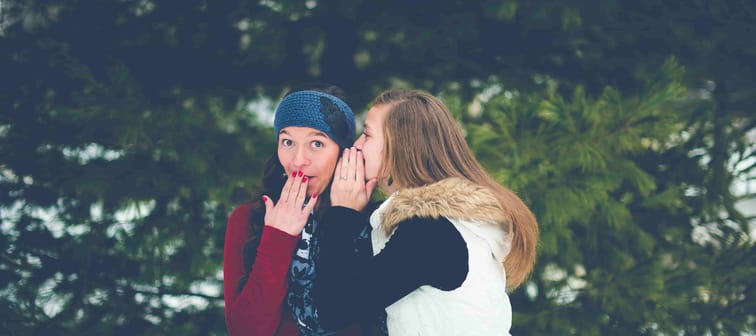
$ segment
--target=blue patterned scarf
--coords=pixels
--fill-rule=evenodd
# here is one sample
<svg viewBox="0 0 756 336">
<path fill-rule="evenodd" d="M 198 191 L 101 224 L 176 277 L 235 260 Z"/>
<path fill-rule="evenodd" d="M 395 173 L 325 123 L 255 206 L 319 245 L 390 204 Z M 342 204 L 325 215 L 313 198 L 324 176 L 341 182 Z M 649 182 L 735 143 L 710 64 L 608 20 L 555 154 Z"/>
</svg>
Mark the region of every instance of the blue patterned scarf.
<svg viewBox="0 0 756 336">
<path fill-rule="evenodd" d="M 300 335 L 305 336 L 312 336 L 335 335 L 336 332 L 323 329 L 316 318 L 313 304 L 312 293 L 316 271 L 316 262 L 318 250 L 318 237 L 315 233 L 317 226 L 317 222 L 312 214 L 304 228 L 291 264 L 289 275 L 289 286 L 286 301 L 298 323 Z M 371 225 L 366 225 L 354 241 L 355 247 L 364 246 L 368 251 L 356 250 L 357 253 L 366 253 L 372 257 L 370 238 Z M 383 335 L 387 335 L 385 312 L 382 316 L 378 316 L 377 322 Z"/>
<path fill-rule="evenodd" d="M 300 334 L 304 336 L 313 335 L 334 335 L 335 332 L 328 331 L 322 328 L 315 317 L 315 311 L 312 298 L 312 291 L 316 272 L 314 259 L 316 259 L 318 240 L 314 234 L 317 223 L 312 214 L 304 228 L 291 264 L 289 275 L 289 289 L 287 295 L 287 302 L 294 316 L 298 323 Z"/>
</svg>

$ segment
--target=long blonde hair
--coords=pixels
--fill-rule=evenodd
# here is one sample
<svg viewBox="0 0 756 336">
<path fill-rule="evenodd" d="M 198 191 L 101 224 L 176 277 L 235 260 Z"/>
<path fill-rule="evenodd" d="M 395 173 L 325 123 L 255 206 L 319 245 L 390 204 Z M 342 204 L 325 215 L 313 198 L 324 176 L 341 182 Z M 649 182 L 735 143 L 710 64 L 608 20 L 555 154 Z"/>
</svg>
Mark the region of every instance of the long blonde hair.
<svg viewBox="0 0 756 336">
<path fill-rule="evenodd" d="M 460 177 L 482 186 L 490 188 L 494 193 L 510 219 L 506 230 L 512 235 L 512 247 L 503 264 L 507 273 L 507 284 L 510 289 L 515 289 L 528 277 L 534 266 L 536 257 L 536 248 L 539 231 L 537 222 L 532 212 L 515 193 L 496 182 L 485 170 L 476 159 L 466 142 L 459 125 L 441 100 L 426 92 L 418 90 L 393 89 L 384 92 L 377 97 L 373 104 L 391 106 L 384 122 L 384 153 L 382 169 L 383 176 L 390 176 L 397 189 L 419 187 L 451 177 Z"/>
</svg>

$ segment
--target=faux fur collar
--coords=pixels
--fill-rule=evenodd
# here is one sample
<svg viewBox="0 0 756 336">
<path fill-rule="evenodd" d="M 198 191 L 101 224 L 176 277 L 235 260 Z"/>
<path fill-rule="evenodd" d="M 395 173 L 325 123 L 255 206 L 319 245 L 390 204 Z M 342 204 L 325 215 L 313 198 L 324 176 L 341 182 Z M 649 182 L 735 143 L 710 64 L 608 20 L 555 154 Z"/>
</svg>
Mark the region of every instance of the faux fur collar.
<svg viewBox="0 0 756 336">
<path fill-rule="evenodd" d="M 404 189 L 393 196 L 393 200 L 388 205 L 382 218 L 382 225 L 385 232 L 392 232 L 395 226 L 401 221 L 415 216 L 436 218 L 443 217 L 454 219 L 486 223 L 503 228 L 507 228 L 508 220 L 505 212 L 492 192 L 487 188 L 474 184 L 466 179 L 458 178 L 448 178 L 432 184 L 416 188 Z"/>
<path fill-rule="evenodd" d="M 503 263 L 511 248 L 511 237 L 508 232 L 510 223 L 508 215 L 501 206 L 491 190 L 474 184 L 467 180 L 460 178 L 449 178 L 432 184 L 416 188 L 406 189 L 394 194 L 381 205 L 370 217 L 370 222 L 374 229 L 372 236 L 374 254 L 383 249 L 387 240 L 392 234 L 395 228 L 400 222 L 413 216 L 438 218 L 445 217 L 482 239 L 489 247 L 494 258 L 498 261 Z"/>
</svg>

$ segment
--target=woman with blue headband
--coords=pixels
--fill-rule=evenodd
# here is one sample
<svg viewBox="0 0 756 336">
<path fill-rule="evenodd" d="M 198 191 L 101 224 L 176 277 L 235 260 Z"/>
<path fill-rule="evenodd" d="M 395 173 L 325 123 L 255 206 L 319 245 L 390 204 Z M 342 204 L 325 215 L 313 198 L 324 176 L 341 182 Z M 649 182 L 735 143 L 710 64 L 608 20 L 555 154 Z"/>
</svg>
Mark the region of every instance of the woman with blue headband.
<svg viewBox="0 0 756 336">
<path fill-rule="evenodd" d="M 255 201 L 248 202 L 235 208 L 228 220 L 224 249 L 224 291 L 226 324 L 230 335 L 355 335 L 361 332 L 360 326 L 352 325 L 337 332 L 320 328 L 312 303 L 311 292 L 316 271 L 315 257 L 318 251 L 319 223 L 321 211 L 330 206 L 330 186 L 336 164 L 344 148 L 351 146 L 355 136 L 354 113 L 341 97 L 341 89 L 330 87 L 326 89 L 293 91 L 285 96 L 276 109 L 274 127 L 277 140 L 277 151 L 265 165 L 261 192 Z M 368 226 L 355 238 L 352 253 L 357 257 L 371 255 Z M 365 202 L 370 195 L 364 194 Z"/>
</svg>

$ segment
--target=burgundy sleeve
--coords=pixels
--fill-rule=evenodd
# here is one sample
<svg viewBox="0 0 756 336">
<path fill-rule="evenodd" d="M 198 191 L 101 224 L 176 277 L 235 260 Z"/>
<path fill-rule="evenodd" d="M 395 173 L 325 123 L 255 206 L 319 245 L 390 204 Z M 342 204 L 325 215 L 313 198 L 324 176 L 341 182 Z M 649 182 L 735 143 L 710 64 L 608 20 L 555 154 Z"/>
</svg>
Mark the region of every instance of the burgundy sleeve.
<svg viewBox="0 0 756 336">
<path fill-rule="evenodd" d="M 274 335 L 279 326 L 281 319 L 283 301 L 288 288 L 287 273 L 298 238 L 272 227 L 264 226 L 257 252 L 257 256 L 248 280 L 241 291 L 237 291 L 239 279 L 245 274 L 243 252 L 245 243 L 249 235 L 248 219 L 250 211 L 250 204 L 246 204 L 234 209 L 228 220 L 224 246 L 224 260 L 223 264 L 225 312 L 226 324 L 230 335 Z"/>
</svg>

